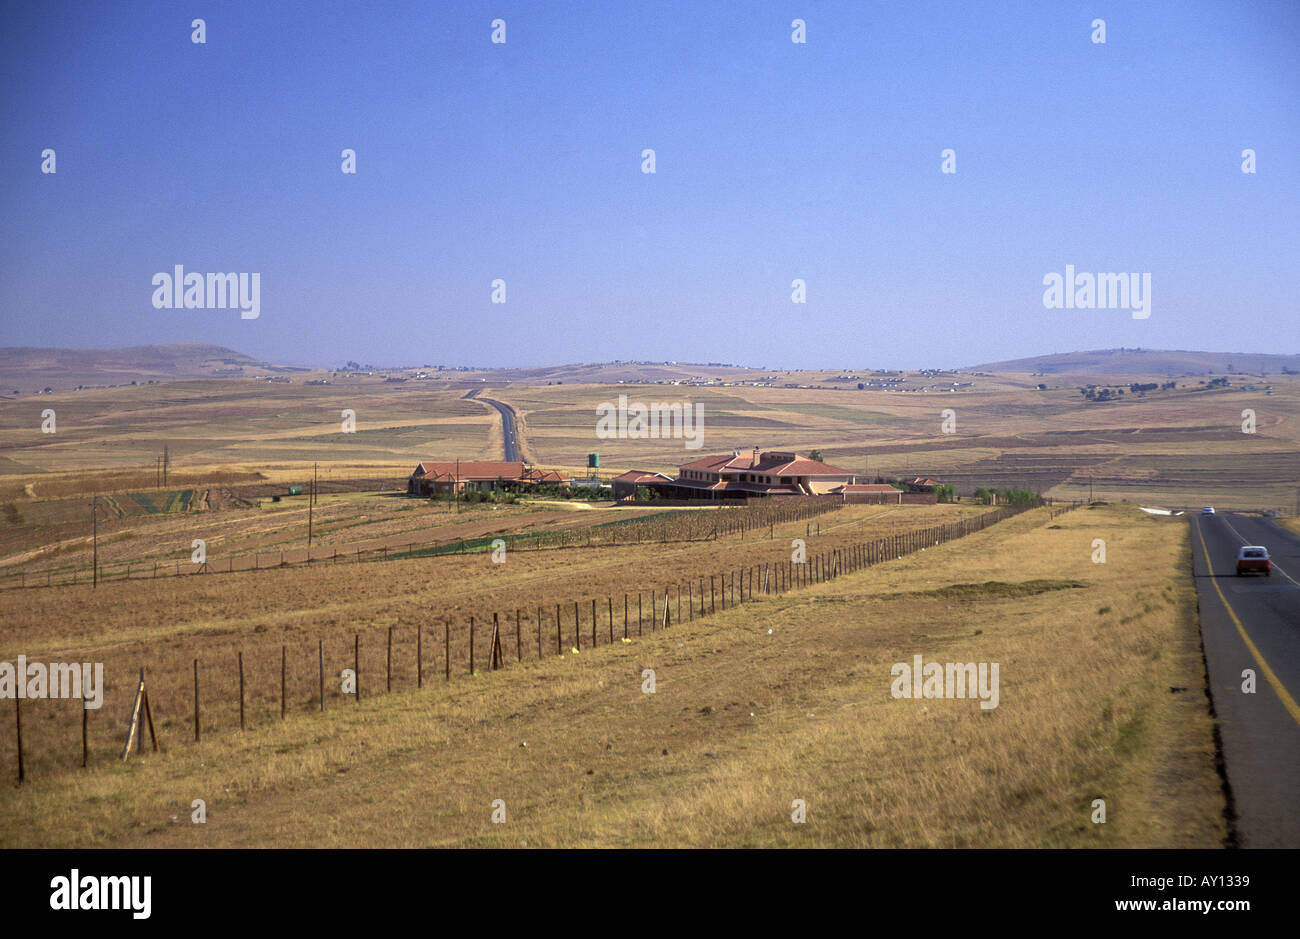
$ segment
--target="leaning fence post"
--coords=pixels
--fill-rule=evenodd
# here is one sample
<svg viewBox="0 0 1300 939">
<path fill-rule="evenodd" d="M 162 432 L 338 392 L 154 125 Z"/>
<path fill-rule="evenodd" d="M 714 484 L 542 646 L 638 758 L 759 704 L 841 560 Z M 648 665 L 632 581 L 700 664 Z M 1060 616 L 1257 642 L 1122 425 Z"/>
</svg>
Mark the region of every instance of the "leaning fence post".
<svg viewBox="0 0 1300 939">
<path fill-rule="evenodd" d="M 143 692 L 143 706 L 144 716 L 151 740 L 151 744 L 153 752 L 158 752 L 159 748 L 157 741 L 148 693 L 147 686 Z M 141 672 L 141 680 L 143 685 L 144 679 L 144 670 L 142 667 Z"/>
</svg>

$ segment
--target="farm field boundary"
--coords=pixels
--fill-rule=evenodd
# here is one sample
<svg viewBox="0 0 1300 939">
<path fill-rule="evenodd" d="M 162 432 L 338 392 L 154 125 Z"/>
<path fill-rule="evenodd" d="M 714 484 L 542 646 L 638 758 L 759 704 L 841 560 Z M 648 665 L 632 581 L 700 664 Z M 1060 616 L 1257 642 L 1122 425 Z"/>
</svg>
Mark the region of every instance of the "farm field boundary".
<svg viewBox="0 0 1300 939">
<path fill-rule="evenodd" d="M 510 605 L 481 619 L 471 615 L 466 623 L 445 619 L 416 627 L 414 636 L 402 636 L 387 627 L 383 670 L 364 665 L 362 631 L 351 632 L 348 656 L 335 637 L 318 637 L 310 675 L 304 674 L 302 649 L 295 648 L 291 670 L 288 644 L 282 645 L 274 663 L 254 662 L 238 652 L 238 697 L 211 693 L 213 667 L 228 677 L 236 663 L 192 660 L 193 685 L 186 676 L 162 676 L 168 692 L 151 695 L 156 710 L 172 715 L 162 724 L 161 745 L 174 746 L 178 737 L 196 742 L 211 734 L 214 724 L 227 733 L 236 724 L 246 730 L 245 669 L 256 670 L 264 687 L 266 677 L 278 672 L 278 703 L 281 720 L 292 709 L 324 710 L 393 690 L 395 638 L 402 658 L 409 663 L 413 644 L 416 687 L 438 678 L 448 683 L 454 674 L 477 674 L 552 655 L 574 655 L 735 608 L 763 596 L 782 595 L 975 533 L 1042 504 L 1003 506 L 978 516 L 808 554 L 802 561 L 754 564 L 698 576 L 687 581 L 626 590 L 617 605 L 614 595 L 553 604 L 553 608 L 524 609 Z M 61 743 L 22 737 L 20 712 L 12 752 L 20 765 L 24 746 L 42 750 L 41 772 L 103 759 L 105 749 L 118 749 L 119 723 L 79 708 L 79 734 L 72 727 Z M 352 669 L 353 691 L 347 694 L 334 692 L 339 667 Z M 368 632 L 364 650 L 373 664 L 375 635 Z M 1078 507 L 1072 504 L 1050 507 L 1051 518 Z M 265 686 L 258 695 L 259 710 L 268 702 Z M 159 676 L 141 667 L 140 674 L 154 683 Z M 30 777 L 33 761 L 26 759 L 26 775 Z M 288 688 L 295 688 L 292 706 Z"/>
</svg>

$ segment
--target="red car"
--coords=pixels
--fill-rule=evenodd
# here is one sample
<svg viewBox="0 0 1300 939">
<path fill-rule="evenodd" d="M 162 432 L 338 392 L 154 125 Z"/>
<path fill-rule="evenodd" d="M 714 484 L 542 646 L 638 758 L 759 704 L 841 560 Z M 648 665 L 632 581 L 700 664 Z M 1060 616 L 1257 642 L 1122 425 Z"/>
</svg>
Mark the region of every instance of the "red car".
<svg viewBox="0 0 1300 939">
<path fill-rule="evenodd" d="M 1236 573 L 1238 577 L 1248 573 L 1262 573 L 1266 576 L 1271 576 L 1271 560 L 1267 548 L 1260 546 L 1251 546 L 1247 545 L 1240 548 L 1237 555 L 1236 566 Z"/>
</svg>

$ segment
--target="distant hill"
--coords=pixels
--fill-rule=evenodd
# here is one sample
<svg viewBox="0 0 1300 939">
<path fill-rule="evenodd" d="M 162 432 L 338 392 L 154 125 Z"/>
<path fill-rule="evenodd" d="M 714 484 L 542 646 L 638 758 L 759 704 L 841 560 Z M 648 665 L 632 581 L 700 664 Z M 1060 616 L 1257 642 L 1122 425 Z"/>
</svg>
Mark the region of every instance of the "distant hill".
<svg viewBox="0 0 1300 939">
<path fill-rule="evenodd" d="M 24 395 L 38 392 L 47 387 L 58 391 L 79 387 L 98 387 L 157 381 L 172 381 L 226 377 L 262 377 L 305 370 L 267 364 L 226 348 L 212 345 L 183 343 L 177 344 L 141 346 L 108 350 L 78 350 L 25 347 L 0 348 L 0 395 L 16 391 Z"/>
<path fill-rule="evenodd" d="M 1288 370 L 1300 375 L 1300 355 L 1126 349 L 1122 348 L 1046 355 L 982 364 L 961 371 L 1097 375 L 1132 375 L 1137 376 L 1160 375 L 1199 375 L 1211 373 L 1278 374 Z"/>
<path fill-rule="evenodd" d="M 854 388 L 857 384 L 887 381 L 900 390 L 941 390 L 954 381 L 970 382 L 973 373 L 1001 373 L 1016 385 L 1030 380 L 1011 376 L 1042 374 L 1082 379 L 1095 375 L 1110 378 L 1217 374 L 1276 375 L 1289 371 L 1300 376 L 1300 355 L 1115 349 L 1029 357 L 943 372 L 883 371 L 864 366 L 854 369 L 769 369 L 714 363 L 623 361 L 542 366 L 527 368 L 484 368 L 445 366 L 364 367 L 358 371 L 376 381 L 387 377 L 410 379 L 425 375 L 451 387 L 471 387 L 481 384 L 598 384 L 709 381 L 759 383 L 775 387 Z M 294 377 L 295 384 L 309 378 L 340 380 L 344 373 L 325 366 L 308 368 L 274 365 L 217 345 L 180 343 L 107 350 L 80 350 L 22 347 L 0 348 L 0 396 L 36 394 L 47 387 L 55 391 L 159 382 L 229 378 Z"/>
</svg>

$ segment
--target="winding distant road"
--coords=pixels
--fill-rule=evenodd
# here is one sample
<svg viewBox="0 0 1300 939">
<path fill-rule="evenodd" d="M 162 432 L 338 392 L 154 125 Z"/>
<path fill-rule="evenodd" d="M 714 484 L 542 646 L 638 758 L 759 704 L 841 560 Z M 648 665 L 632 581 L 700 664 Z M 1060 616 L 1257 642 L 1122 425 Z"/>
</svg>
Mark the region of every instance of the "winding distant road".
<svg viewBox="0 0 1300 939">
<path fill-rule="evenodd" d="M 491 399 L 483 398 L 476 399 L 495 408 L 501 414 L 502 422 L 504 460 L 508 462 L 520 461 L 524 458 L 520 454 L 519 439 L 517 433 L 515 416 L 513 410 L 507 405 Z"/>
<path fill-rule="evenodd" d="M 1235 806 L 1237 842 L 1245 848 L 1300 848 L 1300 688 L 1300 538 L 1266 519 L 1238 514 L 1192 515 L 1193 570 L 1198 590 L 1202 637 L 1211 691 L 1219 724 L 1226 773 Z M 1266 545 L 1274 562 L 1271 576 L 1235 576 L 1235 553 L 1242 544 Z M 1252 669 L 1257 677 L 1255 694 L 1244 693 L 1242 671 Z"/>
</svg>

